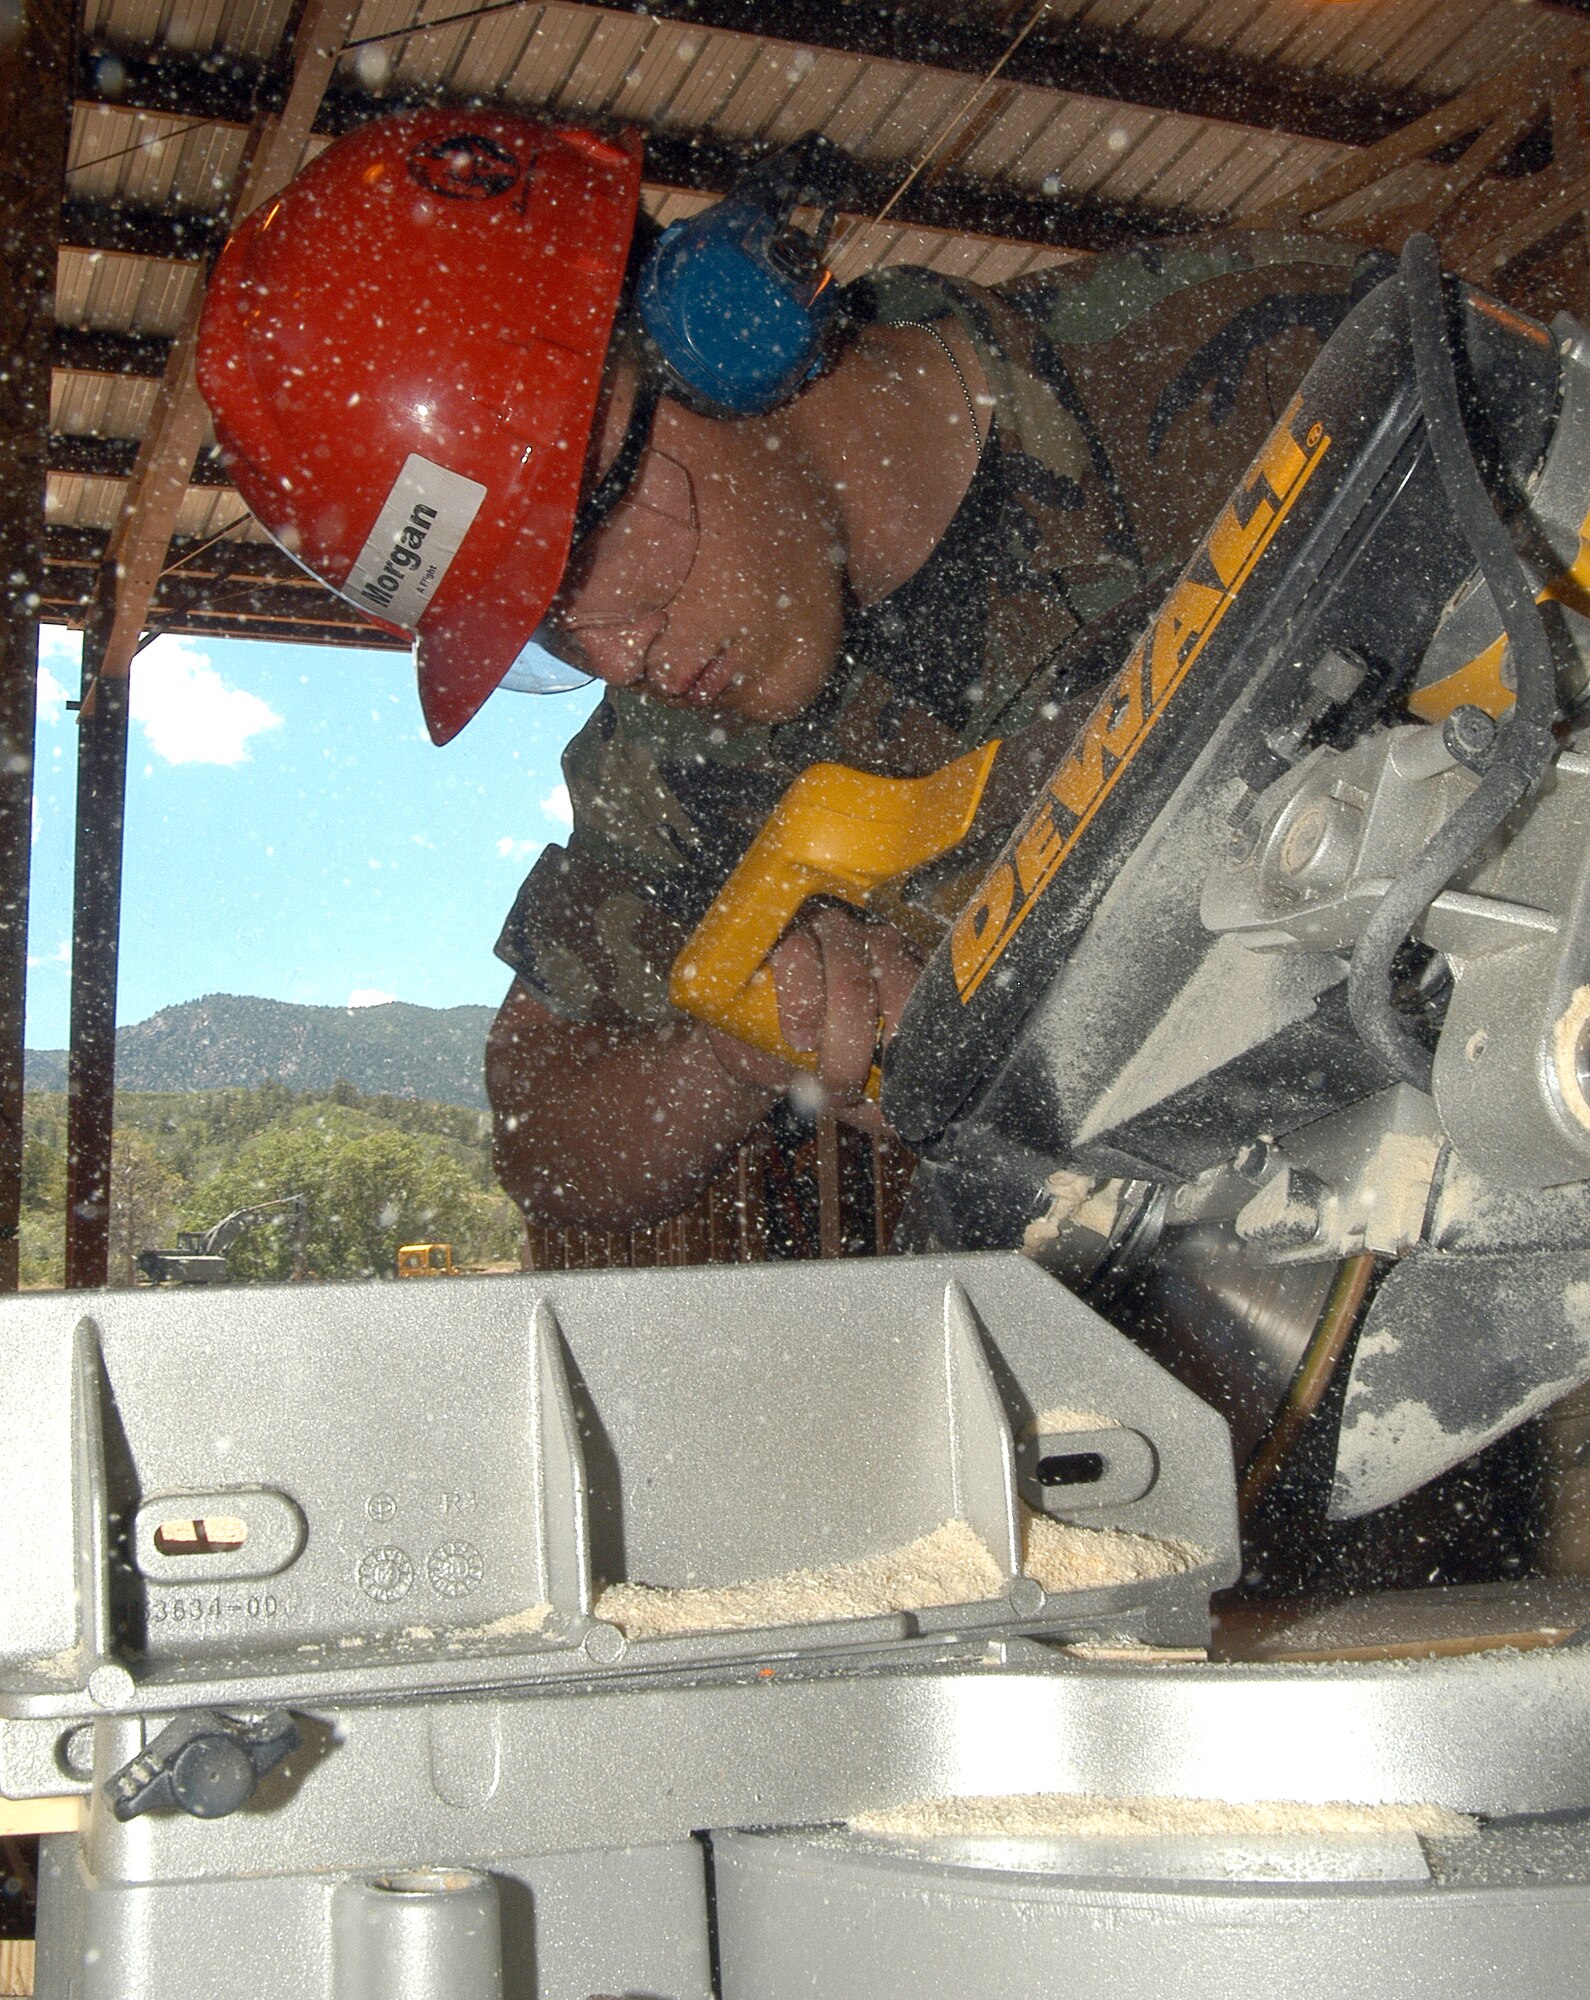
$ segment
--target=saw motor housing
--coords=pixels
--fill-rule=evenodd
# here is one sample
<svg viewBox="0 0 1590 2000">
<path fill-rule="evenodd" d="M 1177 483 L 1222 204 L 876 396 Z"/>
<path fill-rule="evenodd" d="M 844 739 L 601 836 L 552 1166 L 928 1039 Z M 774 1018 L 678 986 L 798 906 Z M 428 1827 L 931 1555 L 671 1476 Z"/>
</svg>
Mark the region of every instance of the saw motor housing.
<svg viewBox="0 0 1590 2000">
<path fill-rule="evenodd" d="M 1590 763 L 1575 728 L 1590 680 L 1590 336 L 1566 315 L 1548 330 L 1449 280 L 1439 298 L 1468 451 L 1547 623 L 1554 680 L 1524 794 L 1423 903 L 1372 996 L 1382 1027 L 1368 1035 L 1352 972 L 1377 911 L 1405 887 L 1523 732 L 1515 645 L 1437 457 L 1406 276 L 1387 280 L 1351 313 L 924 973 L 889 1056 L 882 1103 L 893 1126 L 922 1153 L 914 1231 L 922 1247 L 1028 1247 L 1176 1366 L 1227 1413 L 1242 1453 L 1255 1449 L 1286 1395 L 1344 1258 L 1373 1256 L 1379 1281 L 1348 1380 L 1330 1511 L 1339 1518 L 1373 1511 L 1458 1463 L 1590 1377 Z"/>
</svg>

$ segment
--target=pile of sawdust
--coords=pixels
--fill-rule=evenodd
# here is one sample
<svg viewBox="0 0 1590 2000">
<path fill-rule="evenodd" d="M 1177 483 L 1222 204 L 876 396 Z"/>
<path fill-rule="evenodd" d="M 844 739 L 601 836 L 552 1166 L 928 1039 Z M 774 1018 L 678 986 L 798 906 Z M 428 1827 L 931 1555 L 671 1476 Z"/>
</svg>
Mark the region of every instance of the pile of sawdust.
<svg viewBox="0 0 1590 2000">
<path fill-rule="evenodd" d="M 1203 1552 L 1188 1544 L 1120 1530 L 1084 1527 L 1053 1519 L 1021 1506 L 1023 1572 L 1054 1594 L 1166 1577 L 1187 1570 L 1203 1559 Z"/>
<path fill-rule="evenodd" d="M 549 1602 L 538 1602 L 513 1613 L 506 1614 L 484 1625 L 453 1630 L 448 1634 L 449 1638 L 470 1640 L 528 1636 L 541 1632 L 553 1609 Z"/>
<path fill-rule="evenodd" d="M 964 1521 L 952 1520 L 901 1548 L 848 1563 L 713 1587 L 665 1587 L 625 1581 L 605 1587 L 593 1606 L 594 1616 L 617 1626 L 630 1639 L 827 1622 L 995 1599 L 1007 1584 L 989 1548 Z M 1201 1552 L 1182 1544 L 1117 1530 L 1091 1529 L 1055 1521 L 1022 1507 L 1023 1569 L 1049 1592 L 1062 1593 L 1173 1575 L 1201 1560 Z"/>
<path fill-rule="evenodd" d="M 1041 1412 L 1023 1427 L 1023 1438 L 1070 1432 L 1119 1429 L 1123 1427 L 1116 1418 L 1101 1413 L 1079 1410 L 1068 1407 L 1056 1407 Z"/>
<path fill-rule="evenodd" d="M 1067 1837 L 1323 1835 L 1408 1832 L 1429 1837 L 1457 1838 L 1478 1830 L 1473 1819 L 1434 1804 L 1357 1804 L 1345 1802 L 1239 1801 L 1152 1797 L 1104 1798 L 1066 1793 L 920 1800 L 896 1809 L 858 1815 L 848 1823 L 856 1831 L 901 1838 L 978 1837 L 1029 1839 Z"/>
<path fill-rule="evenodd" d="M 724 1586 L 667 1588 L 626 1582 L 604 1588 L 593 1607 L 595 1616 L 617 1625 L 630 1639 L 796 1624 L 819 1623 L 998 1597 L 1005 1584 L 991 1552 L 964 1521 L 951 1521 L 902 1547 L 878 1556 L 816 1570 L 805 1569 Z"/>
<path fill-rule="evenodd" d="M 1068 1642 L 1056 1648 L 1066 1656 L 1091 1662 L 1162 1665 L 1206 1662 L 1210 1657 L 1208 1648 L 1200 1646 L 1167 1646 L 1139 1640 L 1123 1635 L 1106 1640 L 1084 1640 Z"/>
</svg>

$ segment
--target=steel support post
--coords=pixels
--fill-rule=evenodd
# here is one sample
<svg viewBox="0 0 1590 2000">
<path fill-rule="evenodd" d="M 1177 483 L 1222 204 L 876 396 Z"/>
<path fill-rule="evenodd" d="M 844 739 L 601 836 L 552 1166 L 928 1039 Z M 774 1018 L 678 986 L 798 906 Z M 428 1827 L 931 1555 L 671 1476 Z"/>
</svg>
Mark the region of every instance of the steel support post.
<svg viewBox="0 0 1590 2000">
<path fill-rule="evenodd" d="M 69 1288 L 103 1287 L 108 1267 L 116 1019 L 125 810 L 129 680 L 96 678 L 114 601 L 113 588 L 99 593 L 100 613 L 84 641 L 83 704 L 79 719 L 71 984 L 65 1280 Z"/>
<path fill-rule="evenodd" d="M 27 926 L 39 606 L 44 572 L 44 518 L 56 256 L 70 114 L 74 8 L 65 0 L 24 0 L 0 9 L 0 179 L 0 243 L 7 280 L 0 290 L 0 1291 L 17 1288 L 21 1183 Z"/>
</svg>

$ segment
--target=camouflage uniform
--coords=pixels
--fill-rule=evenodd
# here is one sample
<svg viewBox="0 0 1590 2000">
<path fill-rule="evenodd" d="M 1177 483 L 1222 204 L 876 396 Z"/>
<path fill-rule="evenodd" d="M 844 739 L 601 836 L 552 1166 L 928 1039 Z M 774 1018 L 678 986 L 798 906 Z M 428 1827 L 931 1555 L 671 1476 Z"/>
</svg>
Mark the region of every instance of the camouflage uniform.
<svg viewBox="0 0 1590 2000">
<path fill-rule="evenodd" d="M 1075 698 L 1112 671 L 1275 423 L 1325 338 L 1380 271 L 1353 248 L 1314 239 L 1248 233 L 1138 248 L 985 291 L 915 269 L 886 270 L 870 281 L 877 320 L 905 324 L 955 318 L 973 341 L 995 402 L 982 461 L 952 523 L 923 568 L 882 603 L 850 613 L 839 662 L 816 702 L 794 721 L 771 726 L 670 708 L 637 691 L 611 690 L 563 755 L 575 823 L 568 847 L 547 847 L 519 891 L 496 952 L 547 1007 L 573 1021 L 652 1026 L 673 1018 L 665 992 L 674 957 L 791 778 L 815 761 L 834 761 L 892 776 L 920 775 L 994 735 L 1007 739 L 972 843 L 872 905 L 930 947 L 1035 787 L 1048 775 L 1081 711 Z"/>
</svg>

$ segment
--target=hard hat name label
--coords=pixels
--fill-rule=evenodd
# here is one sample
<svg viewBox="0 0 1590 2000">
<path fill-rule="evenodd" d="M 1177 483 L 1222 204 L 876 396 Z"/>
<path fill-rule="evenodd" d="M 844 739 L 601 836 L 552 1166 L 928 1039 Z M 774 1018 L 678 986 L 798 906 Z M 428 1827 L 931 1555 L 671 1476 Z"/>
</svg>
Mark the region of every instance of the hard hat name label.
<svg viewBox="0 0 1590 2000">
<path fill-rule="evenodd" d="M 486 495 L 487 487 L 416 454 L 409 455 L 343 585 L 343 595 L 362 608 L 401 625 L 416 627 L 447 572 Z"/>
</svg>

